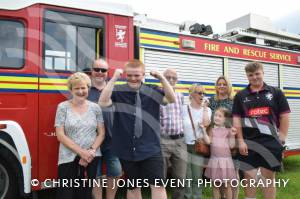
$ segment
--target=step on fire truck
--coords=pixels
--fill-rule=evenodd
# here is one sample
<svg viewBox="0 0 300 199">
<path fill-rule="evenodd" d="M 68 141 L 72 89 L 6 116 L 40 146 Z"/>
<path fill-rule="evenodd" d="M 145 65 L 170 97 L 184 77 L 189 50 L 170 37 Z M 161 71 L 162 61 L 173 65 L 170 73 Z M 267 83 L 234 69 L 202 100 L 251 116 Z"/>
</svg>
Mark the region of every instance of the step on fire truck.
<svg viewBox="0 0 300 199">
<path fill-rule="evenodd" d="M 34 191 L 51 187 L 51 179 L 57 178 L 57 166 L 58 144 L 55 133 L 54 120 L 57 104 L 69 97 L 66 85 L 67 76 L 76 71 L 81 71 L 92 63 L 95 58 L 105 57 L 111 67 L 109 72 L 110 76 L 116 68 L 121 68 L 128 59 L 137 58 L 145 62 L 147 73 L 153 69 L 161 71 L 169 67 L 176 68 L 180 76 L 180 80 L 178 90 L 187 95 L 187 87 L 194 83 L 202 83 L 210 96 L 214 94 L 214 83 L 218 76 L 226 75 L 231 79 L 235 91 L 242 89 L 247 83 L 243 69 L 246 63 L 253 60 L 261 61 L 264 65 L 266 82 L 271 85 L 277 86 L 283 89 L 288 99 L 292 110 L 291 117 L 291 125 L 287 142 L 287 155 L 300 153 L 300 134 L 296 133 L 300 126 L 299 119 L 300 109 L 300 52 L 245 43 L 200 35 L 192 34 L 186 30 L 186 26 L 153 20 L 149 20 L 145 17 L 135 16 L 133 10 L 128 5 L 119 5 L 89 0 L 27 0 L 21 1 L 13 0 L 0 2 L 0 198 L 19 198 L 18 195 L 27 195 Z M 156 84 L 156 81 L 147 74 L 146 82 Z"/>
</svg>

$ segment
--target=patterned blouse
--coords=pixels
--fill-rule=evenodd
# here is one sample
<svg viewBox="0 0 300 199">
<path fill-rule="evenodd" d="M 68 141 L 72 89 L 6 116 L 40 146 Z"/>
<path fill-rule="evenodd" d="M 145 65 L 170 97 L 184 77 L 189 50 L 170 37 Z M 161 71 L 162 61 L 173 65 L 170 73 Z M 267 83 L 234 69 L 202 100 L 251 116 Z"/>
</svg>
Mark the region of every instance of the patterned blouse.
<svg viewBox="0 0 300 199">
<path fill-rule="evenodd" d="M 97 125 L 103 123 L 103 119 L 101 110 L 98 104 L 88 101 L 88 108 L 86 112 L 80 115 L 72 110 L 71 106 L 70 101 L 64 101 L 59 104 L 57 109 L 55 121 L 55 127 L 59 127 L 63 126 L 66 135 L 73 141 L 82 148 L 87 149 L 93 144 L 97 136 Z M 75 158 L 77 154 L 71 150 L 61 143 L 60 142 L 59 151 L 59 156 L 58 163 L 59 165 L 65 163 L 72 162 Z M 101 156 L 101 152 L 98 148 L 96 151 L 96 156 Z"/>
<path fill-rule="evenodd" d="M 209 106 L 211 109 L 213 114 L 211 115 L 213 116 L 216 109 L 220 107 L 224 107 L 230 110 L 230 112 L 232 111 L 233 101 L 232 99 L 226 98 L 228 99 L 217 100 L 216 101 L 215 96 L 213 96 L 209 98 Z"/>
</svg>

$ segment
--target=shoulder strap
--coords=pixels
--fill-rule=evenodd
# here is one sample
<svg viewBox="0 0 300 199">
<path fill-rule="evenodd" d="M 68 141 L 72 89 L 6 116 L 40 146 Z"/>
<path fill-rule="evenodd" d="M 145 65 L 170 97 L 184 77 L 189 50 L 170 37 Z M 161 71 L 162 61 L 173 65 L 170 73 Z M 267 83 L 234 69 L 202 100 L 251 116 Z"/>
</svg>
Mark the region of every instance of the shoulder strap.
<svg viewBox="0 0 300 199">
<path fill-rule="evenodd" d="M 189 116 L 192 126 L 195 139 L 197 139 L 196 132 L 193 120 L 189 105 L 187 105 L 187 109 L 188 109 Z"/>
</svg>

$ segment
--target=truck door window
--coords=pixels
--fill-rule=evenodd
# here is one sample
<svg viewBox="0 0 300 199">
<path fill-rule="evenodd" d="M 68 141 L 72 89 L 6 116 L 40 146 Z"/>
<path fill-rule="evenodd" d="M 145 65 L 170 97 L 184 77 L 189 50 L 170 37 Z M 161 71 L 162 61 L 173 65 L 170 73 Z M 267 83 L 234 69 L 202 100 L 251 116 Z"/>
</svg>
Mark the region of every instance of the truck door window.
<svg viewBox="0 0 300 199">
<path fill-rule="evenodd" d="M 45 69 L 63 70 L 76 71 L 76 27 L 70 25 L 51 23 L 53 22 L 47 22 L 45 25 L 45 32 L 48 34 L 45 34 Z"/>
<path fill-rule="evenodd" d="M 9 20 L 1 20 L 0 18 L 0 67 L 3 68 L 19 68 L 23 67 L 24 63 L 24 40 L 25 36 L 24 25 L 20 22 L 13 21 Z"/>
<path fill-rule="evenodd" d="M 44 36 L 44 66 L 46 70 L 65 71 L 82 71 L 85 67 L 90 67 L 94 59 L 98 56 L 99 50 L 96 48 L 99 42 L 99 38 L 97 38 L 96 32 L 103 29 L 103 19 L 94 17 L 78 15 L 77 14 L 63 13 L 51 11 L 46 11 L 45 15 Z M 99 47 L 103 49 L 103 46 Z"/>
<path fill-rule="evenodd" d="M 96 30 L 91 28 L 79 27 L 78 30 L 78 66 L 81 68 L 78 70 L 81 70 L 87 67 L 92 65 L 93 59 L 97 58 L 96 57 L 96 40 L 95 42 L 96 36 Z"/>
</svg>

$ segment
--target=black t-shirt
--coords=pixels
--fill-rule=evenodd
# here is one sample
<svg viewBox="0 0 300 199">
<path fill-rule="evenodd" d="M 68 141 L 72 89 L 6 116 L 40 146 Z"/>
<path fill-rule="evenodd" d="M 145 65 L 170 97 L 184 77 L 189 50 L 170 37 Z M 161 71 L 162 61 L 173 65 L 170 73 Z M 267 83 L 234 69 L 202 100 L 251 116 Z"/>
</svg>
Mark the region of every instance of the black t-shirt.
<svg viewBox="0 0 300 199">
<path fill-rule="evenodd" d="M 237 116 L 241 118 L 242 122 L 242 127 L 243 135 L 244 139 L 249 140 L 255 141 L 270 147 L 274 144 L 274 140 L 278 141 L 278 129 L 280 125 L 279 120 L 280 115 L 285 113 L 289 113 L 290 111 L 289 105 L 286 98 L 283 93 L 280 89 L 268 85 L 264 83 L 263 89 L 257 92 L 252 92 L 249 85 L 244 89 L 237 93 L 235 97 L 232 112 L 233 116 Z"/>
</svg>

